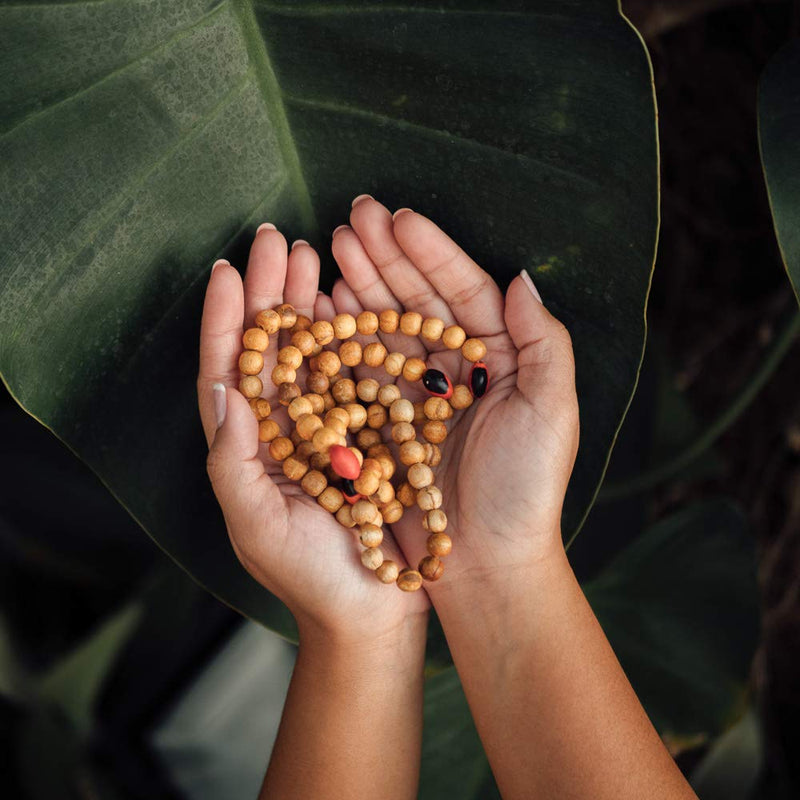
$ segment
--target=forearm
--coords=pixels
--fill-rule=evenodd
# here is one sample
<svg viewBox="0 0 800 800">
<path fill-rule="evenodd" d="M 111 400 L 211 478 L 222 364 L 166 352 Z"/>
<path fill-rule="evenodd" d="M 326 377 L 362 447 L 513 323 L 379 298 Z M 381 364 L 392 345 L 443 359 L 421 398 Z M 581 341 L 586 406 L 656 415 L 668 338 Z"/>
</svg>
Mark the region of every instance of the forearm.
<svg viewBox="0 0 800 800">
<path fill-rule="evenodd" d="M 486 577 L 481 586 L 456 583 L 433 592 L 432 600 L 441 621 L 479 733 L 504 800 L 539 798 L 588 798 L 592 800 L 695 797 L 651 725 L 586 600 L 559 544 L 535 566 Z"/>
<path fill-rule="evenodd" d="M 276 740 L 259 800 L 323 800 L 330 798 L 409 800 L 417 796 L 421 753 L 423 678 L 427 612 L 410 616 L 400 632 L 358 643 L 343 641 L 312 628 L 301 629 L 298 655 Z"/>
</svg>

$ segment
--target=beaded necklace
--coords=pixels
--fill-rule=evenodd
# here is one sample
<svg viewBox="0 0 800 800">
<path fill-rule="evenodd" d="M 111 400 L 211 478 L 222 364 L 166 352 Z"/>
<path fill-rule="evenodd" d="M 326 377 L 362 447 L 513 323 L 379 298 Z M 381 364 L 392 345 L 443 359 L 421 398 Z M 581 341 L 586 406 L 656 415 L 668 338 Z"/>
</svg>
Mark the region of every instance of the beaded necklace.
<svg viewBox="0 0 800 800">
<path fill-rule="evenodd" d="M 292 304 L 284 303 L 256 314 L 255 325 L 243 332 L 243 349 L 238 362 L 242 376 L 238 387 L 257 417 L 259 441 L 269 444 L 269 455 L 282 463 L 283 472 L 348 529 L 355 529 L 362 546 L 361 560 L 384 584 L 395 583 L 402 591 L 417 591 L 424 580 L 437 581 L 445 571 L 442 559 L 452 551 L 441 490 L 434 484 L 433 469 L 442 460 L 439 446 L 447 436 L 446 422 L 457 410 L 466 409 L 489 389 L 489 373 L 483 360 L 487 346 L 478 338 L 468 338 L 463 328 L 410 311 L 401 314 L 392 309 L 336 315 L 332 321 L 316 321 L 297 313 Z M 422 359 L 388 351 L 380 341 L 363 346 L 351 336 L 399 332 L 431 342 L 441 341 L 448 350 L 459 350 L 472 365 L 467 384 L 454 385 L 442 371 L 429 368 Z M 414 569 L 384 558 L 380 546 L 383 536 L 382 525 L 396 523 L 415 503 L 423 512 L 422 526 L 428 531 L 427 554 Z M 260 377 L 270 336 L 282 330 L 289 331 L 292 343 L 279 349 L 271 377 L 281 403 L 296 426 L 287 436 L 270 416 L 273 408 L 262 395 L 263 384 Z M 389 376 L 423 384 L 430 397 L 415 403 L 402 397 L 398 385 L 369 378 L 356 381 L 340 375 L 341 366 L 354 367 L 360 364 L 383 368 Z M 399 460 L 407 469 L 405 479 L 395 488 L 391 481 L 398 466 L 380 429 L 392 422 L 391 439 L 399 447 Z M 305 394 L 295 380 L 304 357 L 310 359 Z M 357 446 L 348 446 L 347 432 L 355 434 Z M 416 424 L 421 426 L 425 444 L 417 440 Z M 337 349 L 326 349 L 336 338 L 340 343 Z"/>
</svg>

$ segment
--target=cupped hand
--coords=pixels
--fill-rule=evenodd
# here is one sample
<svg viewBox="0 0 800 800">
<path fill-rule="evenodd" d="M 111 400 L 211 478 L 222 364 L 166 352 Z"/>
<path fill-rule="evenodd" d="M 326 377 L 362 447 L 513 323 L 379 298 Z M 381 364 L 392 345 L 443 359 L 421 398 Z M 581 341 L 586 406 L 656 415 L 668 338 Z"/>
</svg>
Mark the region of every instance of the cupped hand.
<svg viewBox="0 0 800 800">
<path fill-rule="evenodd" d="M 238 366 L 243 330 L 253 326 L 258 311 L 286 302 L 313 319 L 332 319 L 335 313 L 331 298 L 318 292 L 319 256 L 307 243 L 297 243 L 290 252 L 282 232 L 261 226 L 252 245 L 244 280 L 228 262 L 218 262 L 209 279 L 202 316 L 197 387 L 200 416 L 209 447 L 207 466 L 213 488 L 222 509 L 230 539 L 237 557 L 250 574 L 288 606 L 301 626 L 312 626 L 343 638 L 376 638 L 401 626 L 412 613 L 424 614 L 430 604 L 424 591 L 408 595 L 395 585 L 383 585 L 360 561 L 361 547 L 355 535 L 303 491 L 300 484 L 285 477 L 281 464 L 270 456 L 267 444 L 258 442 L 258 424 L 246 398 L 237 389 L 240 377 Z M 294 424 L 280 403 L 270 377 L 279 347 L 290 343 L 286 330 L 271 336 L 262 373 L 263 393 L 273 407 L 272 416 L 286 436 Z M 218 430 L 213 385 L 216 381 L 225 385 L 227 398 L 224 422 Z M 408 564 L 386 528 L 381 550 L 402 568 Z M 308 367 L 304 364 L 298 374 L 298 383 L 303 387 Z"/>
<path fill-rule="evenodd" d="M 576 458 L 579 436 L 578 409 L 571 338 L 565 326 L 552 316 L 520 275 L 511 281 L 504 298 L 493 279 L 429 218 L 406 208 L 392 214 L 377 200 L 367 196 L 354 200 L 349 226 L 339 226 L 333 237 L 332 249 L 343 276 L 333 287 L 332 296 L 337 313 L 390 308 L 415 311 L 463 327 L 468 336 L 480 337 L 487 346 L 486 362 L 491 378 L 488 393 L 445 423 L 450 431 L 441 446 L 442 462 L 434 469 L 436 485 L 440 487 L 454 549 L 445 561 L 445 573 L 437 584 L 424 584 L 430 589 L 468 573 L 477 578 L 488 572 L 525 566 L 561 547 L 560 518 L 567 485 Z M 459 351 L 449 351 L 441 344 L 395 334 L 380 334 L 389 351 L 397 350 L 423 358 L 428 365 L 446 372 L 454 384 L 467 382 L 470 366 Z M 412 506 L 391 529 L 412 566 L 426 555 L 421 509 Z M 416 401 L 428 396 L 420 383 L 410 384 L 399 378 L 403 396 Z M 356 367 L 356 377 L 377 377 L 374 368 Z"/>
</svg>

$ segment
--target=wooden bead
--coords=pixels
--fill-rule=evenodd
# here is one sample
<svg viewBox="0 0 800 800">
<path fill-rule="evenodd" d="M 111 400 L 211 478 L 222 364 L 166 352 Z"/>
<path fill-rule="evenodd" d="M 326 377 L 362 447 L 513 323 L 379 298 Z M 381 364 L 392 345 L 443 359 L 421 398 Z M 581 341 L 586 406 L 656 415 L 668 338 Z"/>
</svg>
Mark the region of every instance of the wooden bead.
<svg viewBox="0 0 800 800">
<path fill-rule="evenodd" d="M 330 467 L 330 457 L 329 452 L 323 452 L 315 451 L 310 458 L 310 464 L 312 468 L 323 471 Z M 313 445 L 313 438 L 312 443 Z"/>
<path fill-rule="evenodd" d="M 337 381 L 332 387 L 331 392 L 334 398 L 339 405 L 347 405 L 354 404 L 357 397 L 355 382 L 348 378 Z"/>
<path fill-rule="evenodd" d="M 396 498 L 401 502 L 404 507 L 411 507 L 416 504 L 417 490 L 406 481 L 402 481 L 396 489 Z"/>
<path fill-rule="evenodd" d="M 293 441 L 295 444 L 295 454 L 298 458 L 302 458 L 307 462 L 309 462 L 311 456 L 316 452 L 311 441 L 299 437 L 297 442 Z"/>
<path fill-rule="evenodd" d="M 390 560 L 384 560 L 382 564 L 376 569 L 375 574 L 382 583 L 387 584 L 393 583 L 397 580 L 399 572 L 399 568 L 397 564 Z"/>
<path fill-rule="evenodd" d="M 423 437 L 429 442 L 435 444 L 439 444 L 444 441 L 447 435 L 447 427 L 443 421 L 435 420 L 430 420 L 423 425 L 422 432 Z"/>
<path fill-rule="evenodd" d="M 297 312 L 291 304 L 284 303 L 277 306 L 275 309 L 281 319 L 280 326 L 281 329 L 288 329 L 294 326 L 297 320 Z"/>
<path fill-rule="evenodd" d="M 399 445 L 399 456 L 401 463 L 409 467 L 424 460 L 424 449 L 422 443 L 412 440 Z"/>
<path fill-rule="evenodd" d="M 407 359 L 404 365 L 402 375 L 404 379 L 410 382 L 421 380 L 422 376 L 427 368 L 426 364 L 421 358 L 412 357 Z"/>
<path fill-rule="evenodd" d="M 283 461 L 282 467 L 285 476 L 291 480 L 295 481 L 299 481 L 310 469 L 308 461 L 297 457 L 297 455 L 291 455 Z"/>
<path fill-rule="evenodd" d="M 298 421 L 303 416 L 313 414 L 313 407 L 311 401 L 301 396 L 292 400 L 287 409 L 289 417 L 294 421 Z"/>
<path fill-rule="evenodd" d="M 413 424 L 418 425 L 423 424 L 428 420 L 424 412 L 424 400 L 419 401 L 415 401 L 413 404 L 414 408 L 414 417 Z"/>
<path fill-rule="evenodd" d="M 340 313 L 335 316 L 332 322 L 335 337 L 340 340 L 348 339 L 357 332 L 357 325 L 356 320 L 350 313 Z"/>
<path fill-rule="evenodd" d="M 371 523 L 366 523 L 360 526 L 359 537 L 361 544 L 368 548 L 377 547 L 382 543 L 383 537 L 383 532 L 381 528 Z"/>
<path fill-rule="evenodd" d="M 331 513 L 336 513 L 344 503 L 344 497 L 342 493 L 338 488 L 331 486 L 327 486 L 320 494 L 317 498 L 317 502 L 324 508 Z"/>
<path fill-rule="evenodd" d="M 380 463 L 377 459 L 368 457 L 362 462 L 362 472 L 368 472 L 380 477 L 382 477 L 383 469 Z"/>
<path fill-rule="evenodd" d="M 370 378 L 358 380 L 356 387 L 356 391 L 358 398 L 365 402 L 371 403 L 376 401 L 380 385 L 376 379 Z"/>
<path fill-rule="evenodd" d="M 337 353 L 331 350 L 323 350 L 317 358 L 318 367 L 320 372 L 329 377 L 336 375 L 341 370 L 341 362 Z"/>
<path fill-rule="evenodd" d="M 379 318 L 374 312 L 365 310 L 358 314 L 356 320 L 357 332 L 363 335 L 368 335 L 375 334 L 379 327 Z"/>
<path fill-rule="evenodd" d="M 259 423 L 258 434 L 259 441 L 266 443 L 271 442 L 281 433 L 279 426 L 273 419 L 265 419 Z"/>
<path fill-rule="evenodd" d="M 301 487 L 305 493 L 313 497 L 318 497 L 327 486 L 328 482 L 326 476 L 321 471 L 312 469 L 305 474 L 301 481 Z"/>
<path fill-rule="evenodd" d="M 361 451 L 356 447 L 347 447 L 355 455 L 357 459 L 359 464 L 360 469 L 363 465 L 364 461 L 364 457 Z"/>
<path fill-rule="evenodd" d="M 370 500 L 380 507 L 387 504 L 396 497 L 394 488 L 388 479 L 382 479 L 376 492 L 370 496 Z"/>
<path fill-rule="evenodd" d="M 384 559 L 382 551 L 377 547 L 372 548 L 367 548 L 361 552 L 361 560 L 363 565 L 369 569 L 375 570 L 382 564 Z"/>
<path fill-rule="evenodd" d="M 399 325 L 401 332 L 409 336 L 418 336 L 421 330 L 423 319 L 422 315 L 417 312 L 409 311 L 404 313 L 400 316 Z"/>
<path fill-rule="evenodd" d="M 294 452 L 294 445 L 289 438 L 282 436 L 278 436 L 271 441 L 269 447 L 269 452 L 272 458 L 276 460 L 282 461 Z"/>
<path fill-rule="evenodd" d="M 410 466 L 407 473 L 407 480 L 412 487 L 419 489 L 428 486 L 433 483 L 434 479 L 433 472 L 430 467 L 422 463 L 415 463 Z"/>
<path fill-rule="evenodd" d="M 295 324 L 288 330 L 292 335 L 299 331 L 308 331 L 313 321 L 306 315 L 302 314 L 297 314 Z"/>
<path fill-rule="evenodd" d="M 289 437 L 296 449 L 304 441 L 297 431 L 296 427 L 291 429 L 289 433 Z"/>
<path fill-rule="evenodd" d="M 363 360 L 366 365 L 372 367 L 380 367 L 383 363 L 387 353 L 386 347 L 380 342 L 372 342 L 363 349 Z"/>
<path fill-rule="evenodd" d="M 444 329 L 442 336 L 442 341 L 447 348 L 453 350 L 461 348 L 466 339 L 466 334 L 463 328 L 458 325 L 451 325 Z"/>
<path fill-rule="evenodd" d="M 365 498 L 356 501 L 351 507 L 352 517 L 357 525 L 361 525 L 372 524 L 376 507 L 372 502 Z"/>
<path fill-rule="evenodd" d="M 367 416 L 367 412 L 363 405 L 353 402 L 349 402 L 344 407 L 348 412 L 350 419 L 349 429 L 354 432 L 359 431 L 366 424 Z"/>
<path fill-rule="evenodd" d="M 303 357 L 309 357 L 313 352 L 316 342 L 312 333 L 308 330 L 301 330 L 296 332 L 292 335 L 291 342 L 292 345 L 299 350 Z"/>
<path fill-rule="evenodd" d="M 335 399 L 330 391 L 326 391 L 321 395 L 323 399 L 323 407 L 325 411 L 329 410 L 334 407 L 335 407 L 336 403 Z"/>
<path fill-rule="evenodd" d="M 380 442 L 381 443 L 374 444 L 367 448 L 367 456 L 372 459 L 376 459 L 380 455 L 391 455 L 391 451 L 387 444 Z"/>
<path fill-rule="evenodd" d="M 346 441 L 342 435 L 335 430 L 324 425 L 313 434 L 312 441 L 316 450 L 321 453 L 327 453 L 331 446 L 335 444 L 341 444 L 346 446 Z"/>
<path fill-rule="evenodd" d="M 487 349 L 484 343 L 479 338 L 469 338 L 462 345 L 461 350 L 463 357 L 472 362 L 476 362 L 482 360 L 486 354 Z"/>
<path fill-rule="evenodd" d="M 255 325 L 263 330 L 269 335 L 276 333 L 280 329 L 281 323 L 281 317 L 274 309 L 266 309 L 259 312 L 256 316 L 255 321 Z"/>
<path fill-rule="evenodd" d="M 250 406 L 253 411 L 256 418 L 259 421 L 265 420 L 271 413 L 271 406 L 268 400 L 262 397 L 252 398 L 249 401 Z"/>
<path fill-rule="evenodd" d="M 355 521 L 352 516 L 352 506 L 348 503 L 345 502 L 335 513 L 336 518 L 338 522 L 347 528 L 352 528 L 356 526 Z"/>
<path fill-rule="evenodd" d="M 381 442 L 381 436 L 380 431 L 370 428 L 364 428 L 358 432 L 356 436 L 356 441 L 359 448 L 366 449 L 373 444 Z"/>
<path fill-rule="evenodd" d="M 410 568 L 405 568 L 399 572 L 396 582 L 397 586 L 402 590 L 408 592 L 412 592 L 418 590 L 422 585 L 422 578 L 419 572 Z"/>
<path fill-rule="evenodd" d="M 433 533 L 438 533 L 444 531 L 447 526 L 447 517 L 444 511 L 440 508 L 436 508 L 431 510 L 426 511 L 423 517 L 422 524 L 425 529 Z"/>
<path fill-rule="evenodd" d="M 321 395 L 330 388 L 329 377 L 322 372 L 317 370 L 309 373 L 306 379 L 306 387 L 308 391 Z"/>
<path fill-rule="evenodd" d="M 326 423 L 331 419 L 338 418 L 346 428 L 349 424 L 350 420 L 349 414 L 345 408 L 337 406 L 327 411 L 324 418 Z"/>
<path fill-rule="evenodd" d="M 398 422 L 393 425 L 391 435 L 393 441 L 397 444 L 401 444 L 407 441 L 413 440 L 416 436 L 416 432 L 413 425 L 409 422 Z"/>
<path fill-rule="evenodd" d="M 378 490 L 380 483 L 380 476 L 368 471 L 362 471 L 358 478 L 353 483 L 355 488 L 358 493 L 368 497 L 373 494 Z"/>
<path fill-rule="evenodd" d="M 421 336 L 428 341 L 438 341 L 442 336 L 444 329 L 444 322 L 438 318 L 427 318 L 422 322 L 421 332 Z"/>
<path fill-rule="evenodd" d="M 388 422 L 388 418 L 387 409 L 379 403 L 371 403 L 367 409 L 367 424 L 370 428 L 379 429 Z"/>
<path fill-rule="evenodd" d="M 401 392 L 399 387 L 392 383 L 382 385 L 378 391 L 377 400 L 384 407 L 389 408 L 393 402 L 401 398 Z"/>
<path fill-rule="evenodd" d="M 317 344 L 322 345 L 327 345 L 335 338 L 333 326 L 330 322 L 323 320 L 318 320 L 312 324 L 309 330 L 313 335 Z"/>
<path fill-rule="evenodd" d="M 345 438 L 347 433 L 347 424 L 338 418 L 333 418 L 324 422 L 325 426 L 332 429 L 338 433 L 340 437 Z M 336 410 L 335 408 L 330 410 Z"/>
<path fill-rule="evenodd" d="M 390 309 L 386 309 L 379 314 L 379 325 L 381 332 L 388 333 L 392 333 L 397 330 L 399 323 L 399 314 L 396 310 Z"/>
<path fill-rule="evenodd" d="M 382 468 L 382 479 L 388 481 L 392 478 L 396 470 L 396 463 L 391 454 L 386 454 L 384 455 L 379 455 L 375 458 L 380 464 Z"/>
<path fill-rule="evenodd" d="M 423 462 L 429 466 L 434 467 L 439 465 L 442 459 L 441 450 L 438 445 L 427 442 L 423 445 L 425 452 L 425 458 Z"/>
<path fill-rule="evenodd" d="M 259 397 L 262 393 L 263 389 L 263 384 L 260 378 L 255 375 L 245 375 L 240 380 L 238 389 L 244 397 L 250 399 Z"/>
<path fill-rule="evenodd" d="M 263 353 L 268 349 L 269 341 L 269 336 L 266 331 L 259 327 L 254 327 L 246 330 L 243 335 L 242 339 L 243 345 L 246 350 L 251 350 Z"/>
<path fill-rule="evenodd" d="M 444 565 L 438 557 L 430 555 L 423 558 L 419 563 L 418 570 L 424 579 L 432 582 L 438 580 L 442 575 L 444 571 Z"/>
<path fill-rule="evenodd" d="M 340 345 L 338 352 L 341 363 L 349 367 L 354 367 L 361 363 L 362 359 L 362 347 L 360 343 L 354 340 L 349 340 Z"/>
<path fill-rule="evenodd" d="M 296 379 L 296 370 L 287 365 L 278 363 L 273 369 L 271 374 L 271 378 L 274 385 L 278 386 L 283 383 L 295 383 Z"/>
<path fill-rule="evenodd" d="M 459 410 L 468 408 L 473 403 L 473 396 L 468 386 L 462 384 L 454 385 L 453 393 L 449 399 L 449 402 L 453 409 Z"/>
<path fill-rule="evenodd" d="M 440 508 L 442 504 L 443 499 L 441 490 L 436 485 L 431 485 L 420 489 L 417 493 L 416 500 L 418 507 L 424 511 L 428 511 Z"/>
<path fill-rule="evenodd" d="M 320 415 L 324 412 L 324 402 L 322 396 L 314 392 L 310 392 L 302 396 L 311 401 L 313 414 Z"/>
<path fill-rule="evenodd" d="M 386 373 L 394 377 L 401 376 L 406 359 L 405 353 L 397 352 L 392 352 L 386 355 L 383 365 Z"/>
<path fill-rule="evenodd" d="M 292 400 L 302 395 L 302 392 L 299 386 L 293 382 L 286 382 L 278 385 L 278 399 L 280 404 L 285 407 L 288 407 Z"/>
<path fill-rule="evenodd" d="M 400 501 L 395 498 L 385 505 L 380 507 L 385 523 L 392 524 L 398 521 L 403 515 L 404 511 L 404 507 Z"/>
<path fill-rule="evenodd" d="M 452 549 L 452 539 L 445 533 L 432 533 L 428 538 L 426 543 L 427 549 L 430 554 L 441 558 L 449 555 Z"/>
<path fill-rule="evenodd" d="M 298 348 L 293 345 L 287 345 L 279 350 L 277 356 L 277 361 L 279 364 L 283 364 L 295 370 L 299 368 L 303 361 L 303 354 Z"/>
<path fill-rule="evenodd" d="M 449 402 L 441 397 L 431 396 L 424 401 L 423 409 L 426 416 L 429 420 L 446 420 L 451 418 L 454 412 Z"/>
<path fill-rule="evenodd" d="M 313 444 L 313 436 L 324 424 L 321 418 L 316 413 L 308 413 L 303 415 L 297 420 L 296 429 L 302 439 Z"/>
</svg>

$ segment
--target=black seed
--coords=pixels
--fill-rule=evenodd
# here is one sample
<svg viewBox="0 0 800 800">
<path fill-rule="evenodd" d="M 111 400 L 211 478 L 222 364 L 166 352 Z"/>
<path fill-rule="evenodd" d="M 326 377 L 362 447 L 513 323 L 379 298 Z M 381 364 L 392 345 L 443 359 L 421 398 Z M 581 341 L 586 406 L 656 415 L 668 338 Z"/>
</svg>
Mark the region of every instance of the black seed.
<svg viewBox="0 0 800 800">
<path fill-rule="evenodd" d="M 477 366 L 472 369 L 470 377 L 470 385 L 471 391 L 474 397 L 482 397 L 486 391 L 488 384 L 488 370 L 484 367 L 477 367 Z"/>
<path fill-rule="evenodd" d="M 352 497 L 358 494 L 358 493 L 355 489 L 353 481 L 350 479 L 342 478 L 342 490 L 343 494 L 347 496 Z"/>
<path fill-rule="evenodd" d="M 450 389 L 450 385 L 448 379 L 441 371 L 434 369 L 428 369 L 423 373 L 422 380 L 423 384 L 428 391 L 436 395 L 446 395 Z"/>
</svg>

